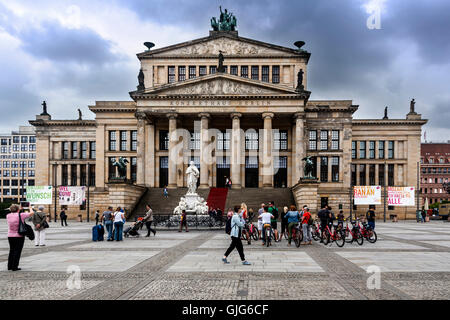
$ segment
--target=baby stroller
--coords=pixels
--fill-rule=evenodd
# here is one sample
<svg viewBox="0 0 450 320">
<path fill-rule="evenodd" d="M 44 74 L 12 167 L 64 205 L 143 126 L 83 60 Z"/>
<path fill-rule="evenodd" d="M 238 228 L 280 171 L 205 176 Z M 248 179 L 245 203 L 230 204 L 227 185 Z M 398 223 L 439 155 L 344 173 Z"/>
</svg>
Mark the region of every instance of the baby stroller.
<svg viewBox="0 0 450 320">
<path fill-rule="evenodd" d="M 128 238 L 130 235 L 134 237 L 139 237 L 139 235 L 140 235 L 138 231 L 141 227 L 142 228 L 143 223 L 142 220 L 138 220 L 138 221 L 134 223 L 129 227 L 125 229 L 124 230 L 124 236 Z"/>
</svg>

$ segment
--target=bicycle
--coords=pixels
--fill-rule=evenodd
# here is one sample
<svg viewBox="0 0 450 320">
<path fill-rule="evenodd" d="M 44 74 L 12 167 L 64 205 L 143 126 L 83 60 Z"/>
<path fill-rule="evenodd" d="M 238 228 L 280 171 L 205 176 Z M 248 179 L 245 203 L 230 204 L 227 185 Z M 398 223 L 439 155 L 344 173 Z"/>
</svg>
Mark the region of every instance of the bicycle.
<svg viewBox="0 0 450 320">
<path fill-rule="evenodd" d="M 328 223 L 324 231 L 324 245 L 326 245 L 331 242 L 336 242 L 337 246 L 339 247 L 343 247 L 345 243 L 345 233 L 337 226 L 333 226 L 333 231 L 331 231 L 330 226 Z"/>
<path fill-rule="evenodd" d="M 357 221 L 351 221 L 352 227 L 352 229 L 349 228 L 348 223 L 347 221 L 346 223 L 346 227 L 344 231 L 345 238 L 345 242 L 349 243 L 353 243 L 353 241 L 357 241 L 358 245 L 362 245 L 364 241 L 364 238 L 357 224 Z M 351 236 L 351 238 L 348 237 Z"/>
<path fill-rule="evenodd" d="M 368 241 L 371 243 L 375 243 L 377 240 L 377 235 L 375 231 L 368 225 L 368 223 L 363 222 L 361 227 L 361 222 L 359 228 L 360 228 L 362 236 Z"/>
<path fill-rule="evenodd" d="M 273 233 L 272 228 L 270 224 L 264 224 L 263 229 L 264 235 L 264 241 L 263 245 L 265 245 L 268 247 L 272 245 L 271 240 L 272 242 Z"/>
<path fill-rule="evenodd" d="M 319 220 L 316 219 L 311 227 L 311 235 L 314 241 L 316 241 L 320 240 L 321 237 L 320 224 Z"/>
<path fill-rule="evenodd" d="M 296 247 L 300 247 L 300 245 L 303 239 L 303 231 L 300 225 L 300 223 L 298 223 L 292 230 L 292 239 L 293 239 L 296 246 Z"/>
</svg>

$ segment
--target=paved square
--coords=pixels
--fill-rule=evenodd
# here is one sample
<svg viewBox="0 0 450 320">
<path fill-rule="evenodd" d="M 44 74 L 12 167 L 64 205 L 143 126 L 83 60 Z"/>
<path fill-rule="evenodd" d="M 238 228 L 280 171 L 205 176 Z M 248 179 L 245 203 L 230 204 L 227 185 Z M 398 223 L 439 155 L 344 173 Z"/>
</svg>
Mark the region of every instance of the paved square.
<svg viewBox="0 0 450 320">
<path fill-rule="evenodd" d="M 92 223 L 69 222 L 69 227 L 62 227 L 52 222 L 47 232 L 47 246 L 36 248 L 33 241 L 26 240 L 20 263 L 21 272 L 12 272 L 5 270 L 9 247 L 6 235 L 7 231 L 5 219 L 0 221 L 0 299 L 184 299 L 256 299 L 315 299 L 319 300 L 334 299 L 450 299 L 450 224 L 436 221 L 419 225 L 414 221 L 394 223 L 377 222 L 378 241 L 373 244 L 364 241 L 363 246 L 347 243 L 341 249 L 334 244 L 326 246 L 315 241 L 312 246 L 288 247 L 285 239 L 268 248 L 262 246 L 260 241 L 252 241 L 251 245 L 243 243 L 246 258 L 252 265 L 243 267 L 237 252 L 233 251 L 229 258 L 230 264 L 223 264 L 221 257 L 230 243 L 230 236 L 223 231 L 203 231 L 192 229 L 188 233 L 175 230 L 158 230 L 156 236 L 145 237 L 146 229 L 141 230 L 139 238 L 126 238 L 121 242 L 91 242 Z M 379 266 L 382 272 L 382 281 L 380 290 L 368 290 L 366 268 L 371 265 Z M 67 273 L 68 266 L 78 266 L 81 271 L 81 289 L 67 289 L 67 281 L 71 275 Z"/>
</svg>

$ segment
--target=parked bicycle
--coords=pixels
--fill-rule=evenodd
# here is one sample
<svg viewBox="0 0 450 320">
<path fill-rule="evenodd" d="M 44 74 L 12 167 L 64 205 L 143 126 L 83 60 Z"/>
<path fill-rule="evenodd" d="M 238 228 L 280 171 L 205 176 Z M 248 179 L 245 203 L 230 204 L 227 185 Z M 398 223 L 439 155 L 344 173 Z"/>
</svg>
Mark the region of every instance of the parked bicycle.
<svg viewBox="0 0 450 320">
<path fill-rule="evenodd" d="M 273 232 L 272 228 L 270 224 L 266 224 L 263 226 L 264 238 L 264 245 L 266 245 L 268 247 L 272 245 Z"/>
<path fill-rule="evenodd" d="M 311 227 L 311 235 L 313 239 L 313 240 L 317 241 L 320 240 L 321 236 L 320 225 L 320 220 L 316 219 Z"/>
<path fill-rule="evenodd" d="M 363 237 L 368 241 L 371 243 L 375 243 L 377 240 L 377 236 L 376 232 L 372 229 L 368 223 L 364 222 L 363 221 L 362 226 L 360 222 L 359 228 Z"/>
<path fill-rule="evenodd" d="M 337 246 L 339 247 L 343 247 L 345 243 L 345 234 L 342 230 L 342 229 L 338 227 L 338 225 L 332 226 L 334 225 L 328 224 L 327 225 L 324 231 L 324 237 L 323 241 L 324 245 L 326 245 L 331 242 L 336 242 Z M 331 225 L 332 229 L 329 229 Z"/>
<path fill-rule="evenodd" d="M 296 247 L 300 247 L 300 245 L 303 240 L 303 231 L 299 222 L 292 230 L 292 239 L 293 239 L 296 246 Z"/>
<path fill-rule="evenodd" d="M 353 241 L 357 241 L 358 245 L 362 245 L 364 241 L 364 238 L 361 232 L 358 224 L 357 221 L 351 221 L 352 227 L 350 230 L 349 226 L 347 221 L 346 223 L 346 227 L 344 231 L 345 238 L 345 242 L 349 243 L 353 243 Z"/>
</svg>

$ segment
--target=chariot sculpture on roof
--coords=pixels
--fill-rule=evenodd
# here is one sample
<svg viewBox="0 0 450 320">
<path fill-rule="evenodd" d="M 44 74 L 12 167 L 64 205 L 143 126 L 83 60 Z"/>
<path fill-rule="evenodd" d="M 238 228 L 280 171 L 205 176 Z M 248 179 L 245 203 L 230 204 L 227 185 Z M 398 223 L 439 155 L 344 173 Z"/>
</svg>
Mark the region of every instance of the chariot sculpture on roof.
<svg viewBox="0 0 450 320">
<path fill-rule="evenodd" d="M 214 31 L 235 31 L 237 26 L 237 20 L 235 16 L 230 11 L 229 13 L 227 9 L 225 9 L 223 13 L 221 6 L 219 7 L 220 11 L 220 14 L 219 21 L 217 21 L 216 17 L 212 17 L 211 20 L 211 27 L 212 27 Z"/>
</svg>

